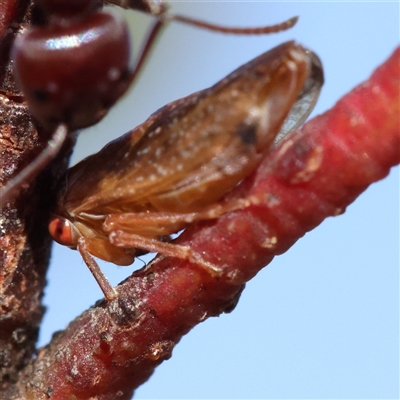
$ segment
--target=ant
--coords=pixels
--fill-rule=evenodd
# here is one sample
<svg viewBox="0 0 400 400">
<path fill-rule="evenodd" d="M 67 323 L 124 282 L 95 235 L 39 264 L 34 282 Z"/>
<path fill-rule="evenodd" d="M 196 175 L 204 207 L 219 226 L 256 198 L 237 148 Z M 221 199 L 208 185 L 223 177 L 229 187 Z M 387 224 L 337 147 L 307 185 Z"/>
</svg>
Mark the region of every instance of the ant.
<svg viewBox="0 0 400 400">
<path fill-rule="evenodd" d="M 16 38 L 12 49 L 11 56 L 14 62 L 14 72 L 16 80 L 24 95 L 32 116 L 51 136 L 46 146 L 34 160 L 0 189 L 0 198 L 3 204 L 16 197 L 24 183 L 34 178 L 40 170 L 56 156 L 69 134 L 99 122 L 127 90 L 138 75 L 154 42 L 167 22 L 176 21 L 218 32 L 236 34 L 265 34 L 278 32 L 291 28 L 297 21 L 297 16 L 277 25 L 251 28 L 226 27 L 212 24 L 180 15 L 171 14 L 166 3 L 154 0 L 111 0 L 105 1 L 125 8 L 140 11 L 153 15 L 157 19 L 151 27 L 134 66 L 130 67 L 131 46 L 127 24 L 122 17 L 111 12 L 102 10 L 103 0 L 35 0 L 34 9 L 42 16 L 40 25 L 33 27 Z"/>
</svg>

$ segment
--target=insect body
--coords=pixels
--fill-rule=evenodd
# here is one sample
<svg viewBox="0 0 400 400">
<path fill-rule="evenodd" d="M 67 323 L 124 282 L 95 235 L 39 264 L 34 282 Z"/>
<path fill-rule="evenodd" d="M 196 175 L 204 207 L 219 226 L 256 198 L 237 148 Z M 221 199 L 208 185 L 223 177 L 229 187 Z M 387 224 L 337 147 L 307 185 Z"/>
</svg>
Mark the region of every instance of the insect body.
<svg viewBox="0 0 400 400">
<path fill-rule="evenodd" d="M 323 81 L 321 65 L 316 55 L 293 42 L 288 42 L 265 53 L 235 71 L 212 87 L 171 103 L 156 112 L 144 123 L 106 146 L 98 153 L 87 158 L 67 171 L 60 193 L 56 216 L 48 226 L 53 238 L 60 243 L 78 249 L 99 283 L 107 299 L 115 298 L 115 292 L 99 269 L 92 256 L 121 265 L 130 265 L 138 250 L 153 251 L 191 260 L 217 275 L 221 271 L 184 246 L 164 242 L 159 239 L 179 231 L 194 221 L 215 218 L 222 214 L 252 202 L 251 198 L 220 204 L 216 203 L 225 193 L 253 171 L 281 130 L 291 131 L 296 127 L 293 121 L 301 124 L 313 108 Z M 292 108 L 296 114 L 287 119 Z"/>
<path fill-rule="evenodd" d="M 33 178 L 58 152 L 69 132 L 95 124 L 105 115 L 113 104 L 124 94 L 139 72 L 154 41 L 167 21 L 175 20 L 203 28 L 227 33 L 244 34 L 258 34 L 276 32 L 290 28 L 298 19 L 293 18 L 281 24 L 259 28 L 228 28 L 169 13 L 164 3 L 152 0 L 108 1 L 121 6 L 149 13 L 157 17 L 134 67 L 130 65 L 131 47 L 127 25 L 121 17 L 113 13 L 101 11 L 102 0 L 36 0 L 34 8 L 41 16 L 39 26 L 34 26 L 16 39 L 12 51 L 15 77 L 23 93 L 33 116 L 51 137 L 47 147 L 29 166 L 0 189 L 0 197 L 4 203 L 12 199 L 26 181 Z"/>
</svg>

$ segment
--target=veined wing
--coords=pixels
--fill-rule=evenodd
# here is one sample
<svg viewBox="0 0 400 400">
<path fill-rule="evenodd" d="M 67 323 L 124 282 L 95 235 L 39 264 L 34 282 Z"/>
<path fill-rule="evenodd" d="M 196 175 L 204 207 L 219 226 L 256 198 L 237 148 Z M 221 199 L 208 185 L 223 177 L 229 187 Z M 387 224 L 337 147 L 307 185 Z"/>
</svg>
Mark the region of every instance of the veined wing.
<svg viewBox="0 0 400 400">
<path fill-rule="evenodd" d="M 193 211 L 199 199 L 202 206 L 212 203 L 230 188 L 234 186 L 258 164 L 261 154 L 265 153 L 274 139 L 293 105 L 297 100 L 315 64 L 311 53 L 292 42 L 288 42 L 262 55 L 243 66 L 212 87 L 172 103 L 159 110 L 135 130 L 112 142 L 96 154 L 83 161 L 69 171 L 63 200 L 65 209 L 73 216 L 82 212 L 99 215 L 111 213 L 143 211 L 153 207 L 160 211 L 174 211 L 174 207 L 181 211 Z M 207 196 L 201 194 L 207 189 Z"/>
</svg>

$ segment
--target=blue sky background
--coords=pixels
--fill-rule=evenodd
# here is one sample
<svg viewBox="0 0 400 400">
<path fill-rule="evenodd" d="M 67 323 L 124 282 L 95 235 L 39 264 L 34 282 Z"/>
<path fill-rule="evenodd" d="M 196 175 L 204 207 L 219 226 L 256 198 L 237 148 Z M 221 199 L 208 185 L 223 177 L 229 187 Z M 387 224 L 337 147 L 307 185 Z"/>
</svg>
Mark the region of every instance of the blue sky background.
<svg viewBox="0 0 400 400">
<path fill-rule="evenodd" d="M 198 326 L 176 346 L 172 359 L 162 364 L 150 380 L 135 393 L 138 399 L 167 398 L 362 399 L 399 399 L 399 175 L 396 167 L 388 178 L 372 186 L 341 216 L 329 219 L 294 245 L 286 254 L 278 257 L 249 283 L 234 313 L 207 320 Z M 326 82 L 313 115 L 321 113 L 333 105 L 340 97 L 369 76 L 374 69 L 390 55 L 399 42 L 399 2 L 190 2 L 172 2 L 173 11 L 227 25 L 253 26 L 277 23 L 296 15 L 301 16 L 297 26 L 288 32 L 267 36 L 243 37 L 222 35 L 174 23 L 166 29 L 140 79 L 131 92 L 102 123 L 80 136 L 73 163 L 100 149 L 104 144 L 145 120 L 155 110 L 166 103 L 211 85 L 239 66 L 272 47 L 292 38 L 315 51 L 324 64 Z M 77 252 L 55 245 L 44 300 L 48 307 L 39 344 L 46 344 L 54 331 L 64 328 L 68 322 L 101 297 L 101 292 Z M 115 285 L 135 269 L 143 266 L 140 262 L 131 267 L 124 268 L 102 264 L 104 272 Z M 133 23 L 138 30 L 150 20 L 141 14 L 130 12 Z M 135 47 L 139 47 L 140 33 L 136 33 Z"/>
</svg>

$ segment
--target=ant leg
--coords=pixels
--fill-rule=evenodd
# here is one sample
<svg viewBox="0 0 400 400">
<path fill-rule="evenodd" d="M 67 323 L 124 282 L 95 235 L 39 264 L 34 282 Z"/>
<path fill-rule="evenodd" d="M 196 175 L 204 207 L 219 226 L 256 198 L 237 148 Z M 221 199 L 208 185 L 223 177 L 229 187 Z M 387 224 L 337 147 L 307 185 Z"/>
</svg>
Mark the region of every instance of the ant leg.
<svg viewBox="0 0 400 400">
<path fill-rule="evenodd" d="M 145 40 L 135 65 L 129 77 L 130 84 L 137 79 L 138 75 L 143 68 L 145 61 L 147 61 L 156 39 L 160 36 L 161 32 L 161 28 L 165 26 L 165 22 L 159 19 L 153 25 L 150 29 L 146 39 Z"/>
<path fill-rule="evenodd" d="M 3 204 L 10 201 L 18 195 L 18 193 L 25 184 L 36 176 L 58 153 L 64 143 L 68 133 L 67 126 L 61 123 L 55 131 L 45 147 L 41 152 L 33 161 L 14 177 L 9 180 L 5 186 L 0 189 L 0 202 Z"/>
<path fill-rule="evenodd" d="M 87 249 L 86 242 L 85 244 L 85 239 L 81 237 L 78 242 L 77 249 L 81 255 L 87 266 L 97 282 L 105 297 L 107 301 L 112 301 L 117 297 L 117 293 L 105 276 L 96 262 Z"/>
<path fill-rule="evenodd" d="M 167 10 L 168 6 L 166 3 L 161 0 L 105 0 L 105 3 L 113 4 L 125 9 L 140 11 L 155 16 L 163 14 Z"/>
<path fill-rule="evenodd" d="M 108 3 L 112 3 L 124 8 L 137 10 L 145 12 L 155 16 L 157 20 L 150 29 L 146 39 L 145 40 L 133 70 L 130 72 L 128 81 L 130 86 L 135 81 L 142 70 L 144 64 L 148 59 L 154 44 L 162 32 L 161 28 L 165 27 L 166 23 L 172 21 L 176 21 L 201 28 L 217 32 L 230 34 L 249 35 L 267 34 L 280 32 L 292 28 L 297 22 L 299 17 L 294 17 L 282 23 L 268 26 L 249 28 L 228 27 L 218 25 L 176 14 L 171 14 L 167 12 L 167 8 L 165 4 L 156 2 L 154 4 L 150 1 L 109 0 Z"/>
<path fill-rule="evenodd" d="M 155 252 L 160 253 L 166 256 L 175 257 L 181 259 L 187 260 L 200 266 L 203 268 L 213 276 L 217 277 L 221 275 L 223 271 L 222 268 L 204 260 L 199 254 L 191 250 L 191 248 L 187 246 L 178 245 L 170 243 L 166 243 L 156 239 L 147 238 L 136 234 L 127 233 L 121 230 L 117 230 L 110 233 L 109 238 L 111 243 L 117 247 L 132 248 L 136 248 L 146 250 L 150 252 Z"/>
<path fill-rule="evenodd" d="M 282 23 L 268 26 L 249 28 L 227 27 L 188 17 L 176 14 L 172 14 L 168 13 L 168 5 L 159 1 L 149 0 L 106 0 L 106 2 L 115 4 L 123 8 L 141 11 L 152 15 L 166 22 L 172 20 L 177 21 L 204 29 L 223 33 L 249 35 L 277 33 L 289 29 L 295 25 L 299 17 L 293 17 Z"/>
</svg>

